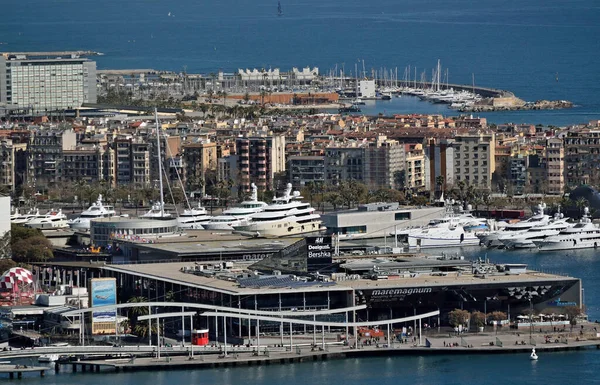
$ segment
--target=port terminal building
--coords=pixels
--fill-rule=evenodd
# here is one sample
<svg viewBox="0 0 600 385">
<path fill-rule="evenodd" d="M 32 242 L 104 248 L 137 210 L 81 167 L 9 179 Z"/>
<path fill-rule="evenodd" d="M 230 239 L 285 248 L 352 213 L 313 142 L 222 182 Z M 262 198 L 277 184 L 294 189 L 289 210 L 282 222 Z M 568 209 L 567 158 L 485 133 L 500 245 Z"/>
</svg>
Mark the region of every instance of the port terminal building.
<svg viewBox="0 0 600 385">
<path fill-rule="evenodd" d="M 499 265 L 483 261 L 469 261 L 456 257 L 378 256 L 334 257 L 331 236 L 284 240 L 282 244 L 269 244 L 263 239 L 252 245 L 239 240 L 221 240 L 219 245 L 206 246 L 205 260 L 182 259 L 162 263 L 158 259 L 132 260 L 120 262 L 48 262 L 34 265 L 34 273 L 42 286 L 51 287 L 60 284 L 82 285 L 89 278 L 112 277 L 116 279 L 119 302 L 124 302 L 135 296 L 142 296 L 151 301 L 164 301 L 167 297 L 179 302 L 204 304 L 251 310 L 278 311 L 298 311 L 298 317 L 302 317 L 302 311 L 343 308 L 366 305 L 351 316 L 363 321 L 374 321 L 406 317 L 438 310 L 441 314 L 426 322 L 430 325 L 446 325 L 448 312 L 455 309 L 486 312 L 501 311 L 513 319 L 531 307 L 538 311 L 562 313 L 567 306 L 582 306 L 582 285 L 580 279 L 532 271 L 525 265 L 507 264 Z M 250 321 L 230 319 L 228 329 L 247 336 Z M 351 320 L 349 313 L 329 314 L 323 321 L 340 322 Z M 253 253 L 263 254 L 254 259 L 243 257 Z M 168 246 L 162 243 L 162 252 L 167 252 Z M 174 249 L 183 254 L 181 248 L 175 244 Z M 221 249 L 221 257 L 216 256 L 217 247 Z M 197 244 L 201 245 L 207 241 L 197 240 Z"/>
</svg>

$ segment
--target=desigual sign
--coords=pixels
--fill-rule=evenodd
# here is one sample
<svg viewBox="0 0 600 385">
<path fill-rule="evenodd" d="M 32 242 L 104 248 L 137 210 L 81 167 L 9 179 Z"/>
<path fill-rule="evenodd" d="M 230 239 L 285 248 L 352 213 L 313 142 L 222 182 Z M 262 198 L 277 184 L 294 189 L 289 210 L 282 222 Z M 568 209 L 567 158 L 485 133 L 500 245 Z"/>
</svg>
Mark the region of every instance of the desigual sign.
<svg viewBox="0 0 600 385">
<path fill-rule="evenodd" d="M 332 258 L 332 240 L 331 236 L 326 236 L 322 237 L 310 237 L 306 238 L 307 250 L 307 258 L 310 259 L 328 259 Z"/>
</svg>

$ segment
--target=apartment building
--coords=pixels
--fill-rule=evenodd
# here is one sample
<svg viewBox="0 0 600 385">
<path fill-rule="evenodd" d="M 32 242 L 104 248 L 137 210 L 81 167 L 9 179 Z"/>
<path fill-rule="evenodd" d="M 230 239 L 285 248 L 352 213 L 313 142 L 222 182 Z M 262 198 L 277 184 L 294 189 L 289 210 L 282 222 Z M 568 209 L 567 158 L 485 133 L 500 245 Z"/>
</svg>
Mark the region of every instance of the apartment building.
<svg viewBox="0 0 600 385">
<path fill-rule="evenodd" d="M 488 133 L 479 132 L 475 133 L 461 134 L 455 136 L 455 159 L 454 163 L 455 169 L 455 183 L 462 181 L 477 188 L 491 189 L 491 184 L 492 178 L 495 168 L 495 137 L 494 133 Z"/>
<path fill-rule="evenodd" d="M 454 139 L 448 138 L 429 138 L 425 140 L 425 145 L 423 149 L 425 158 L 424 158 L 426 174 L 425 183 L 425 190 L 434 191 L 439 195 L 444 191 L 454 185 L 455 181 L 455 171 L 454 167 L 455 161 L 455 154 Z"/>
<path fill-rule="evenodd" d="M 400 172 L 405 166 L 406 159 L 403 147 L 398 141 L 389 139 L 383 135 L 379 135 L 374 142 L 370 143 L 365 149 L 365 167 L 364 182 L 370 189 L 389 188 L 394 188 L 398 187 L 395 178 L 396 173 Z"/>
<path fill-rule="evenodd" d="M 569 131 L 564 139 L 564 160 L 565 182 L 566 186 L 573 188 L 583 184 L 597 184 L 600 180 L 600 170 L 598 166 L 600 163 L 600 130 L 587 128 L 574 131 Z"/>
<path fill-rule="evenodd" d="M 11 138 L 0 138 L 0 185 L 4 186 L 14 193 L 16 187 L 24 183 L 26 179 L 27 167 L 27 143 L 13 143 Z"/>
<path fill-rule="evenodd" d="M 565 152 L 563 142 L 563 140 L 559 138 L 551 138 L 546 141 L 546 156 L 545 158 L 547 175 L 547 193 L 552 194 L 561 194 L 564 192 L 565 184 Z"/>
<path fill-rule="evenodd" d="M 64 151 L 75 149 L 76 145 L 76 133 L 71 129 L 66 130 L 54 129 L 37 129 L 31 133 L 28 149 L 28 154 L 29 180 L 35 185 L 39 187 L 47 187 L 55 184 L 61 181 Z"/>
<path fill-rule="evenodd" d="M 422 144 L 405 144 L 404 147 L 404 188 L 416 191 L 424 190 L 426 185 L 426 179 L 425 156 Z"/>
<path fill-rule="evenodd" d="M 191 192 L 200 189 L 204 192 L 206 183 L 206 172 L 210 170 L 217 171 L 217 144 L 207 139 L 182 144 L 181 163 L 183 173 L 182 177 L 187 189 Z"/>
<path fill-rule="evenodd" d="M 274 186 L 275 175 L 286 171 L 285 139 L 285 135 L 268 135 L 264 134 L 260 136 L 236 137 L 237 166 L 236 168 L 239 174 L 237 183 L 242 192 L 249 192 L 251 183 L 255 183 L 260 191 L 273 190 Z"/>
<path fill-rule="evenodd" d="M 19 108 L 37 113 L 75 108 L 79 107 L 84 103 L 96 103 L 96 63 L 88 59 L 79 57 L 75 54 L 65 57 L 30 54 L 15 54 L 5 53 L 0 56 L 0 104 L 5 104 L 9 107 Z"/>
<path fill-rule="evenodd" d="M 104 163 L 106 159 L 104 155 L 104 148 L 101 146 L 92 145 L 90 146 L 78 146 L 73 149 L 63 151 L 63 157 L 62 162 L 63 166 L 61 171 L 62 181 L 75 182 L 83 181 L 91 183 L 107 180 L 105 172 L 107 168 Z"/>
<path fill-rule="evenodd" d="M 290 156 L 287 161 L 287 168 L 288 180 L 295 188 L 300 189 L 310 183 L 325 183 L 325 156 Z"/>
<path fill-rule="evenodd" d="M 115 139 L 113 144 L 114 148 L 114 165 L 115 185 L 122 186 L 130 186 L 138 188 L 150 187 L 152 182 L 150 175 L 150 159 L 149 144 L 141 138 L 128 137 L 124 138 L 119 138 Z"/>
</svg>

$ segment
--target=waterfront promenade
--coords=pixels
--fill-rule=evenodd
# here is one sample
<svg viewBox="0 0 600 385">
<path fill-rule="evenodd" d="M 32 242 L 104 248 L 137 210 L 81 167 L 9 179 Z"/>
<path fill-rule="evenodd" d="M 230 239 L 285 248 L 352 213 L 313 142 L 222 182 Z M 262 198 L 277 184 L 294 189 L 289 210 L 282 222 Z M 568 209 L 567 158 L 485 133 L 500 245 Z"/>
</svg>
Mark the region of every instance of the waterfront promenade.
<svg viewBox="0 0 600 385">
<path fill-rule="evenodd" d="M 551 352 L 593 348 L 600 349 L 600 340 L 589 325 L 585 334 L 562 332 L 545 332 L 532 334 L 514 331 L 497 333 L 492 331 L 484 333 L 456 335 L 452 333 L 437 333 L 422 337 L 422 344 L 418 345 L 418 338 L 409 337 L 403 342 L 394 340 L 389 346 L 382 337 L 379 341 L 363 339 L 359 341 L 358 347 L 350 346 L 334 341 L 334 334 L 328 334 L 325 340 L 314 345 L 311 336 L 297 336 L 295 345 L 281 344 L 280 338 L 266 337 L 260 347 L 228 345 L 226 355 L 222 346 L 194 347 L 193 357 L 190 345 L 161 348 L 161 355 L 159 359 L 156 347 L 144 346 L 106 347 L 62 347 L 60 353 L 55 347 L 56 353 L 68 354 L 72 356 L 72 360 L 55 364 L 54 370 L 58 372 L 147 371 L 156 370 L 203 369 L 229 367 L 271 365 L 339 359 L 408 355 L 424 356 L 431 355 L 481 354 L 519 354 L 528 355 L 534 346 L 541 359 Z M 23 357 L 48 353 L 49 349 L 38 348 L 0 352 L 0 360 Z M 94 358 L 94 354 L 106 354 Z M 84 355 L 76 352 L 88 351 Z M 112 358 L 105 358 L 110 353 Z"/>
</svg>

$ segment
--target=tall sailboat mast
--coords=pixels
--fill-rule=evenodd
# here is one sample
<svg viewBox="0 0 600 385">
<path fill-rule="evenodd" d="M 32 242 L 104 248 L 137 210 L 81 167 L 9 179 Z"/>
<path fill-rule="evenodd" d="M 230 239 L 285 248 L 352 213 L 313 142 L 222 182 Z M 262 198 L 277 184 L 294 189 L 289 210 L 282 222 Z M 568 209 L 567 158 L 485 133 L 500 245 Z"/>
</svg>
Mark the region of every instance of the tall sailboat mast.
<svg viewBox="0 0 600 385">
<path fill-rule="evenodd" d="M 159 178 L 160 200 L 160 212 L 162 218 L 164 215 L 164 197 L 163 190 L 162 167 L 161 153 L 160 142 L 160 128 L 157 111 L 157 108 L 155 108 L 156 131 L 157 137 L 157 150 L 158 148 L 157 155 L 158 162 Z"/>
</svg>

